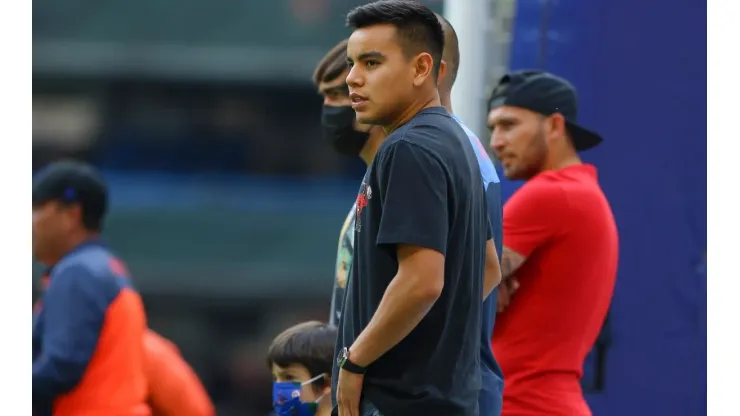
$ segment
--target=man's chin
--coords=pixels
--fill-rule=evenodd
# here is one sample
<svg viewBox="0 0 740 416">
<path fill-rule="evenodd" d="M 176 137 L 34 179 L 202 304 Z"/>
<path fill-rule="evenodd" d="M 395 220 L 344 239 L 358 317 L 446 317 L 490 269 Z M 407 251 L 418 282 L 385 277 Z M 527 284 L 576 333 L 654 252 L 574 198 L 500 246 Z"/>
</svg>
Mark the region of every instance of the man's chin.
<svg viewBox="0 0 740 416">
<path fill-rule="evenodd" d="M 518 171 L 514 169 L 508 168 L 508 169 L 504 167 L 503 169 L 503 173 L 506 178 L 512 180 L 523 180 L 521 172 Z"/>
<path fill-rule="evenodd" d="M 371 124 L 367 124 L 359 122 L 356 118 L 356 122 L 354 124 L 354 128 L 355 130 L 360 132 L 367 133 L 372 129 L 373 125 Z"/>
<path fill-rule="evenodd" d="M 514 181 L 527 181 L 533 177 L 535 175 L 528 174 L 527 172 L 517 171 L 509 171 L 505 169 L 504 170 L 504 176 L 508 179 Z"/>
<path fill-rule="evenodd" d="M 380 124 L 376 117 L 366 111 L 356 111 L 356 124 L 364 125 L 368 132 L 371 126 Z"/>
</svg>

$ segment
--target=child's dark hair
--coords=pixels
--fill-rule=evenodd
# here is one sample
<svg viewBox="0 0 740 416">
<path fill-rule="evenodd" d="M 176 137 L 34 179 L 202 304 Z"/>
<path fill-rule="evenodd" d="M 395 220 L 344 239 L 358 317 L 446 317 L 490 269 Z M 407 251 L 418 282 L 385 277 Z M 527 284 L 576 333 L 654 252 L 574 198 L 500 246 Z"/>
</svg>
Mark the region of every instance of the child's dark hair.
<svg viewBox="0 0 740 416">
<path fill-rule="evenodd" d="M 282 367 L 287 367 L 293 364 L 303 365 L 309 372 L 312 377 L 324 374 L 331 376 L 334 359 L 334 351 L 337 334 L 336 328 L 317 321 L 309 321 L 291 327 L 282 332 L 272 341 L 267 354 L 267 365 L 271 368 L 273 364 Z"/>
</svg>

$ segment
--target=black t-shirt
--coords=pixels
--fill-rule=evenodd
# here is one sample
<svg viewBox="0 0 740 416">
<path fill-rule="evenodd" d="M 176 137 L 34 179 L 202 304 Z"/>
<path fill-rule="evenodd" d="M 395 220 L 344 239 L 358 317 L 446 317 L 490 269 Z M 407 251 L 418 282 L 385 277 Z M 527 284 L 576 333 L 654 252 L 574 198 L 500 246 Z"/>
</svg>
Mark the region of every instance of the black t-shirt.
<svg viewBox="0 0 740 416">
<path fill-rule="evenodd" d="M 364 399 L 373 402 L 384 416 L 416 415 L 433 416 L 462 416 L 477 415 L 477 400 L 481 382 L 479 353 L 482 293 L 486 242 L 491 236 L 483 184 L 477 160 L 466 133 L 443 107 L 426 108 L 385 139 L 363 179 L 356 206 L 354 257 L 342 316 L 338 326 L 337 355 L 344 346 L 349 348 L 373 316 L 389 284 L 398 271 L 396 244 L 409 244 L 433 249 L 445 255 L 444 286 L 441 296 L 420 323 L 407 337 L 368 367 L 363 388 Z M 334 366 L 332 398 L 335 402 L 338 367 Z"/>
</svg>

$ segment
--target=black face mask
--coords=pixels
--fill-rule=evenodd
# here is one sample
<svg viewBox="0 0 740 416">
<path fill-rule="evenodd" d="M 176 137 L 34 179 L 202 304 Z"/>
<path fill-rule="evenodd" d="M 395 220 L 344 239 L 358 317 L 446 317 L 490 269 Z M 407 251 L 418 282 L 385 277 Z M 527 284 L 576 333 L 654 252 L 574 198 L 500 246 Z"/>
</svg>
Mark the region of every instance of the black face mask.
<svg viewBox="0 0 740 416">
<path fill-rule="evenodd" d="M 349 106 L 324 106 L 322 114 L 322 125 L 324 138 L 333 146 L 335 150 L 342 154 L 352 156 L 358 156 L 367 141 L 369 137 L 369 133 L 357 131 L 354 127 L 356 116 L 354 110 Z"/>
</svg>

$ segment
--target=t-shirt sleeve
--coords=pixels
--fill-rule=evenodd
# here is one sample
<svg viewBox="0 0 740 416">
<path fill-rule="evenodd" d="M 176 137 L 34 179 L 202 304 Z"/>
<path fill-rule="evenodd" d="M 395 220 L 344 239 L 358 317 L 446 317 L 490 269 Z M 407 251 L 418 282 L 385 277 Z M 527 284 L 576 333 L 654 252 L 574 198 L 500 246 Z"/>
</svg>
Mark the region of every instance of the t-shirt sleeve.
<svg viewBox="0 0 740 416">
<path fill-rule="evenodd" d="M 418 246 L 435 250 L 443 254 L 446 253 L 449 223 L 448 208 L 448 184 L 446 171 L 438 159 L 428 151 L 416 145 L 401 140 L 395 143 L 381 154 L 375 171 L 382 208 L 377 240 L 378 246 L 404 244 Z"/>
<path fill-rule="evenodd" d="M 486 241 L 488 241 L 492 239 L 493 237 L 492 226 L 490 216 L 487 215 L 486 218 L 486 224 L 487 222 L 486 231 Z"/>
<path fill-rule="evenodd" d="M 73 389 L 82 378 L 89 362 L 97 346 L 98 340 L 110 299 L 102 294 L 104 292 L 88 269 L 81 266 L 71 266 L 59 272 L 44 295 L 44 305 L 46 320 L 43 331 L 42 354 L 33 364 L 33 393 L 36 398 L 52 399 Z"/>
<path fill-rule="evenodd" d="M 562 232 L 567 213 L 567 200 L 563 191 L 559 186 L 552 184 L 530 182 L 521 187 L 506 203 L 504 208 L 503 225 L 504 236 L 503 240 L 504 246 L 527 258 L 534 250 L 548 242 Z"/>
</svg>

